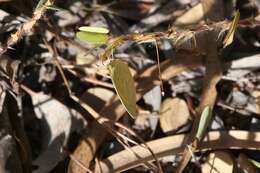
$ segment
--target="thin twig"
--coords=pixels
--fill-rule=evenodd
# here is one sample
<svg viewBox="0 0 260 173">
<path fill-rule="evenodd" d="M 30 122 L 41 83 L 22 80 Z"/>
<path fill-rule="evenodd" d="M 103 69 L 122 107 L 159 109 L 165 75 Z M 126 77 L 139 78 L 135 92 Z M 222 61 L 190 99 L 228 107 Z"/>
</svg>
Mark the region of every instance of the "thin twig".
<svg viewBox="0 0 260 173">
<path fill-rule="evenodd" d="M 231 130 L 229 131 L 213 131 L 208 133 L 206 138 L 201 143 L 198 147 L 195 152 L 211 150 L 222 149 L 246 149 L 257 150 L 260 146 L 260 132 L 251 132 L 239 130 Z M 107 158 L 99 163 L 102 173 L 117 172 L 122 172 L 138 166 L 146 162 L 153 161 L 153 158 L 151 154 L 141 146 L 135 146 L 130 149 L 135 152 L 134 153 L 124 150 L 113 155 Z M 148 146 L 153 150 L 158 158 L 161 158 L 167 156 L 181 154 L 183 150 L 188 143 L 187 138 L 190 134 L 181 134 L 162 138 L 147 142 Z M 249 137 L 253 135 L 253 138 Z"/>
</svg>

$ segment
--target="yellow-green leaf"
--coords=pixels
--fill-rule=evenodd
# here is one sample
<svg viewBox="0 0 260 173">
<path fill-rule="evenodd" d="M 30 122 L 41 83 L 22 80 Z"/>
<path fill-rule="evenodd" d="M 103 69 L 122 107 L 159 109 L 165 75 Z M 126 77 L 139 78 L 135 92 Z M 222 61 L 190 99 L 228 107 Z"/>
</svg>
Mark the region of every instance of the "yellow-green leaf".
<svg viewBox="0 0 260 173">
<path fill-rule="evenodd" d="M 260 163 L 252 159 L 249 159 L 250 162 L 255 166 L 260 169 Z"/>
<path fill-rule="evenodd" d="M 54 5 L 48 5 L 50 6 L 46 6 L 46 9 L 57 11 L 65 11 L 66 9 L 61 8 Z"/>
<path fill-rule="evenodd" d="M 205 107 L 201 115 L 198 129 L 196 134 L 196 138 L 199 140 L 201 140 L 204 135 L 207 128 L 210 122 L 211 122 L 212 114 L 211 108 L 208 106 L 206 107 Z"/>
<path fill-rule="evenodd" d="M 136 99 L 136 92 L 134 84 L 134 81 L 127 64 L 120 60 L 111 60 L 109 64 L 108 65 L 108 69 L 114 86 L 122 104 L 123 104 L 129 114 L 134 118 L 137 116 Z"/>
<path fill-rule="evenodd" d="M 41 7 L 48 1 L 46 0 L 40 0 L 37 5 L 35 9 L 36 10 L 41 9 L 39 8 L 43 8 Z"/>
<path fill-rule="evenodd" d="M 108 34 L 109 32 L 109 30 L 107 28 L 99 27 L 84 26 L 83 26 L 78 29 L 81 31 L 95 33 L 104 34 Z"/>
<path fill-rule="evenodd" d="M 235 16 L 231 24 L 228 32 L 223 42 L 223 48 L 227 47 L 229 45 L 233 42 L 234 36 L 237 26 L 238 23 L 240 18 L 240 14 L 239 11 L 237 11 Z"/>
<path fill-rule="evenodd" d="M 156 42 L 156 39 L 152 38 L 151 39 L 145 40 L 138 42 L 139 44 L 148 43 L 152 43 Z"/>
<path fill-rule="evenodd" d="M 103 34 L 90 32 L 86 32 L 80 31 L 82 32 L 77 32 L 76 35 L 79 40 L 87 42 L 98 45 L 105 44 L 108 40 L 108 36 L 107 34 Z"/>
</svg>

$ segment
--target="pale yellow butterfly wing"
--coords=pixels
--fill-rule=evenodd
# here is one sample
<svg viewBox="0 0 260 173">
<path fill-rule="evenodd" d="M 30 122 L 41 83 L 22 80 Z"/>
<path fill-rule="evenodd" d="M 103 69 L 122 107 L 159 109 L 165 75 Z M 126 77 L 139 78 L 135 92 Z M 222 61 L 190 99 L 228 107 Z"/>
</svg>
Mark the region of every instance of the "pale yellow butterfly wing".
<svg viewBox="0 0 260 173">
<path fill-rule="evenodd" d="M 134 118 L 137 116 L 136 99 L 136 92 L 134 84 L 134 81 L 127 64 L 120 60 L 111 60 L 109 64 L 108 65 L 108 69 L 111 76 L 112 81 L 115 88 L 118 96 L 119 96 L 121 102 L 124 106 L 129 114 Z"/>
</svg>

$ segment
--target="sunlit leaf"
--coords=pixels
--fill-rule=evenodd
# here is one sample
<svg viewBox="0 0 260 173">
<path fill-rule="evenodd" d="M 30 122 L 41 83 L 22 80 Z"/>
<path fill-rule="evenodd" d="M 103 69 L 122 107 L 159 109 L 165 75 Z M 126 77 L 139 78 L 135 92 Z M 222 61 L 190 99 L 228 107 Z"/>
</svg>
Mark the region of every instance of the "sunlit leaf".
<svg viewBox="0 0 260 173">
<path fill-rule="evenodd" d="M 80 27 L 79 30 L 81 31 L 95 33 L 104 34 L 108 34 L 109 32 L 110 31 L 106 28 L 98 27 L 84 26 L 82 27 Z"/>
<path fill-rule="evenodd" d="M 237 11 L 235 16 L 231 24 L 228 32 L 223 42 L 223 48 L 227 47 L 229 45 L 233 42 L 234 36 L 237 26 L 238 23 L 240 18 L 240 14 L 239 11 Z"/>
<path fill-rule="evenodd" d="M 103 44 L 107 42 L 109 37 L 107 34 L 102 34 L 89 32 L 85 32 L 81 31 L 82 32 L 77 32 L 76 35 L 78 39 L 82 41 L 87 42 L 94 44 L 99 45 Z"/>
<path fill-rule="evenodd" d="M 148 43 L 152 43 L 156 42 L 156 39 L 152 38 L 151 39 L 145 40 L 138 42 L 140 44 Z"/>
<path fill-rule="evenodd" d="M 208 106 L 206 107 L 205 107 L 201 115 L 198 129 L 196 134 L 196 138 L 199 140 L 201 140 L 204 135 L 207 128 L 210 122 L 211 122 L 212 114 L 211 108 Z"/>
<path fill-rule="evenodd" d="M 249 159 L 250 162 L 258 168 L 260 169 L 260 163 L 252 159 Z"/>
<path fill-rule="evenodd" d="M 57 11 L 65 11 L 66 9 L 61 8 L 54 5 L 48 5 L 50 6 L 46 6 L 46 9 Z"/>
<path fill-rule="evenodd" d="M 109 64 L 108 65 L 108 69 L 111 76 L 112 81 L 118 95 L 121 101 L 121 102 L 124 106 L 129 114 L 134 118 L 137 116 L 136 99 L 136 94 L 133 77 L 132 76 L 130 72 L 129 68 L 127 64 L 120 60 L 111 60 Z"/>
<path fill-rule="evenodd" d="M 46 0 L 40 0 L 37 5 L 35 9 L 37 10 L 41 8 L 42 8 L 42 6 L 48 1 Z"/>
<path fill-rule="evenodd" d="M 183 100 L 179 98 L 167 98 L 169 99 L 165 99 L 161 105 L 160 116 L 160 123 L 162 131 L 165 132 L 165 133 L 174 131 L 186 124 L 188 122 L 190 114 L 189 109 L 187 103 Z"/>
</svg>

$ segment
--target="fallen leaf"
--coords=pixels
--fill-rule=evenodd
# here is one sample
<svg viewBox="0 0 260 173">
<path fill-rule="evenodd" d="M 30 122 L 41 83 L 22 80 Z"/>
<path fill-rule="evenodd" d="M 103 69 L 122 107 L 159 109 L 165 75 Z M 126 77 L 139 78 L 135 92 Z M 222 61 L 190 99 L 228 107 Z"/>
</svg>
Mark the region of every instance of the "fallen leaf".
<svg viewBox="0 0 260 173">
<path fill-rule="evenodd" d="M 163 132 L 167 133 L 175 130 L 187 123 L 190 115 L 188 107 L 185 101 L 181 99 L 177 98 L 173 98 L 175 99 L 165 99 L 161 106 L 160 117 L 160 124 L 163 131 Z"/>
<path fill-rule="evenodd" d="M 195 24 L 202 20 L 203 18 L 203 10 L 202 5 L 203 4 L 199 3 L 193 7 L 186 12 L 175 20 L 174 23 L 175 27 L 177 25 L 190 25 Z"/>
<path fill-rule="evenodd" d="M 231 156 L 226 152 L 220 151 L 217 151 L 210 153 L 208 157 L 207 156 L 206 164 L 205 162 L 202 166 L 202 173 L 232 173 L 233 171 L 233 160 Z"/>
<path fill-rule="evenodd" d="M 108 65 L 108 69 L 114 86 L 122 104 L 123 104 L 130 116 L 131 115 L 134 119 L 137 115 L 136 100 L 136 92 L 134 84 L 134 81 L 128 66 L 127 64 L 120 60 L 111 60 Z"/>
</svg>

